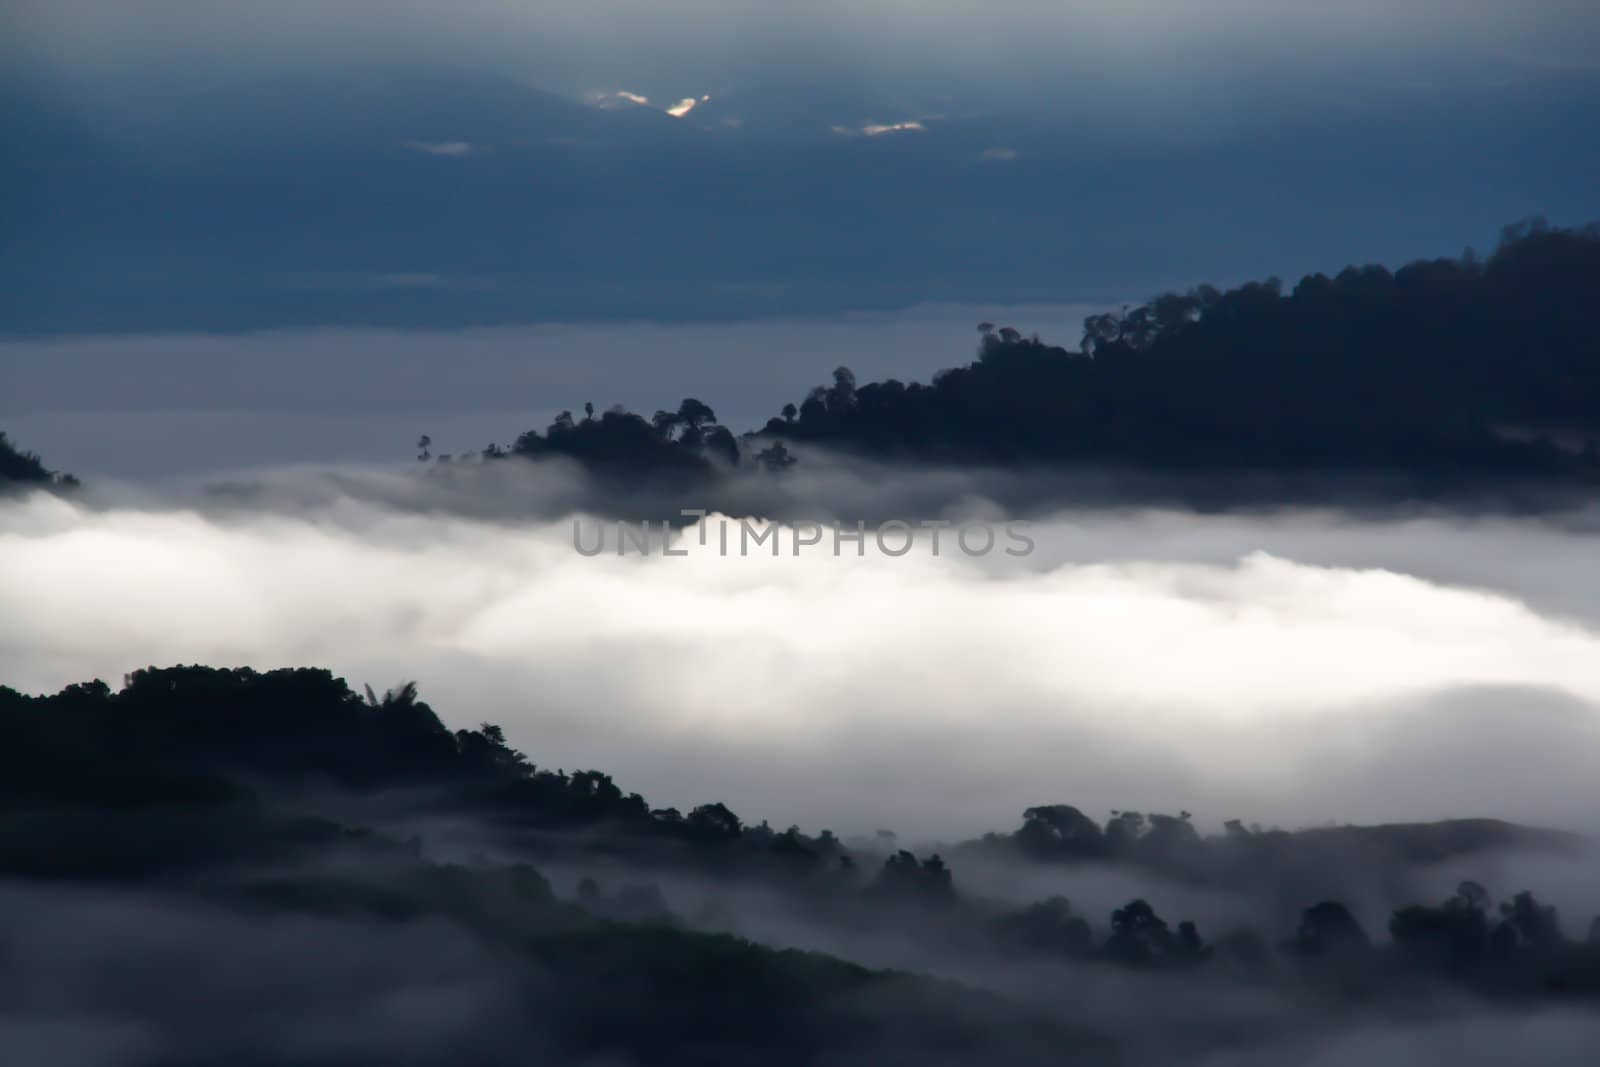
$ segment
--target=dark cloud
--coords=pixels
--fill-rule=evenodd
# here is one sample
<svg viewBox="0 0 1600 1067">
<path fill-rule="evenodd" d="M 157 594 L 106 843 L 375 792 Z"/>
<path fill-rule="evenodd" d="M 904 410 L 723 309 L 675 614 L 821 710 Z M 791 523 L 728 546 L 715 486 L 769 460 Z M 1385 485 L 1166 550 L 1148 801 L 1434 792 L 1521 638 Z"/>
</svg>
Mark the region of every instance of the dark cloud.
<svg viewBox="0 0 1600 1067">
<path fill-rule="evenodd" d="M 15 294 L 0 323 L 7 332 L 255 328 L 288 325 L 453 326 L 551 320 L 743 318 L 942 301 L 1025 303 L 1143 299 L 1158 287 L 1452 254 L 1532 211 L 1572 224 L 1595 216 L 1594 71 L 1578 63 L 1597 26 L 1590 4 L 1453 4 L 1446 20 L 1422 1 L 1383 5 L 1039 5 L 750 5 L 532 7 L 493 4 L 399 12 L 363 3 L 240 13 L 235 5 L 32 5 L 20 21 L 29 56 L 0 103 L 0 124 L 30 165 L 17 185 L 19 266 L 1 277 Z M 592 93 L 702 102 L 678 119 L 650 106 L 603 109 L 583 102 Z M 896 134 L 842 137 L 831 131 L 899 130 Z"/>
</svg>

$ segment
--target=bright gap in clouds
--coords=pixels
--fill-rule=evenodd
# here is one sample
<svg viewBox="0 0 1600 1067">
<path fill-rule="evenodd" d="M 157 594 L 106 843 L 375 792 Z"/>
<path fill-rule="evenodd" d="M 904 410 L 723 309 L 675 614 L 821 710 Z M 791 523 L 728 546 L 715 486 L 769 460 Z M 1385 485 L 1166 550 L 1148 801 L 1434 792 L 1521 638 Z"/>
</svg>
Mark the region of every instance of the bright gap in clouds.
<svg viewBox="0 0 1600 1067">
<path fill-rule="evenodd" d="M 1495 586 L 1504 528 L 1343 524 L 1298 560 L 1254 550 L 1294 520 L 1182 518 L 1184 526 L 1226 548 L 1225 561 L 1082 556 L 1086 544 L 1158 543 L 1164 516 L 1070 515 L 1035 526 L 1036 557 L 1002 567 L 920 549 L 900 558 L 806 555 L 723 557 L 688 540 L 688 558 L 578 556 L 570 521 L 505 523 L 393 510 L 350 497 L 295 513 L 217 512 L 149 506 L 91 510 L 40 495 L 0 504 L 0 679 L 35 692 L 153 664 L 327 665 L 355 685 L 412 679 L 452 726 L 496 720 L 541 766 L 600 767 L 657 804 L 688 805 L 720 798 L 751 818 L 853 831 L 888 825 L 909 834 L 952 835 L 1010 828 L 1027 805 L 1069 801 L 1097 815 L 1112 807 L 1195 811 L 1210 826 L 1229 816 L 1279 824 L 1492 815 L 1591 829 L 1594 770 L 1600 763 L 1600 635 L 1592 623 L 1544 613 Z M 1317 560 L 1351 554 L 1405 556 L 1422 549 L 1459 558 L 1467 582 L 1443 584 L 1377 565 L 1335 566 Z M 1560 536 L 1528 528 L 1528 544 Z"/>
<path fill-rule="evenodd" d="M 650 99 L 646 96 L 628 91 L 617 91 L 613 92 L 592 92 L 587 95 L 586 99 L 594 106 L 604 109 L 613 109 L 631 106 L 637 106 L 646 107 L 650 106 Z"/>
<path fill-rule="evenodd" d="M 710 95 L 708 94 L 697 99 L 693 97 L 685 97 L 676 104 L 666 109 L 666 113 L 674 117 L 684 117 L 699 104 L 710 100 Z"/>
<path fill-rule="evenodd" d="M 464 157 L 473 151 L 473 147 L 469 142 L 457 141 L 431 142 L 422 141 L 406 141 L 403 146 L 430 155 L 448 157 Z"/>
<path fill-rule="evenodd" d="M 648 96 L 628 91 L 615 91 L 613 92 L 592 92 L 586 95 L 589 102 L 595 106 L 605 109 L 613 109 L 630 106 L 649 107 L 655 108 L 675 118 L 683 117 L 700 104 L 710 100 L 709 93 L 698 98 L 692 96 L 682 98 L 672 105 L 662 108 L 652 104 Z"/>
<path fill-rule="evenodd" d="M 892 123 L 868 123 L 858 127 L 851 127 L 836 125 L 831 128 L 834 133 L 843 136 L 851 136 L 862 135 L 872 137 L 901 132 L 926 132 L 926 127 L 921 121 L 911 120 Z"/>
</svg>

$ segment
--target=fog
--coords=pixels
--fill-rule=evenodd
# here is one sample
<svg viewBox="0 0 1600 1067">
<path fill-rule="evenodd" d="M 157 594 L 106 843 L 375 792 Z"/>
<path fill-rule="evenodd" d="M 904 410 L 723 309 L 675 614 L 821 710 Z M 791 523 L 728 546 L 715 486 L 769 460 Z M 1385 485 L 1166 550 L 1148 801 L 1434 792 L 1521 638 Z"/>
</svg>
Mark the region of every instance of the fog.
<svg viewBox="0 0 1600 1067">
<path fill-rule="evenodd" d="M 91 1065 L 246 1058 L 255 1063 L 435 1063 L 458 1059 L 469 1048 L 475 1062 L 595 1062 L 561 1054 L 571 1017 L 609 1019 L 608 1005 L 635 989 L 618 976 L 511 950 L 519 930 L 540 929 L 524 901 L 489 909 L 490 924 L 440 915 L 395 922 L 357 914 L 278 914 L 229 903 L 216 882 L 119 889 L 0 882 L 0 938 L 7 966 L 0 969 L 0 1054 L 11 1060 Z M 1011 1002 L 1118 1048 L 1114 1058 L 1074 1043 L 1072 1062 L 1254 1064 L 1498 1064 L 1517 1056 L 1547 1065 L 1581 1064 L 1599 1033 L 1593 1014 L 1555 1009 L 1508 1013 L 1421 978 L 1389 1009 L 1325 1011 L 1311 989 L 1288 973 L 1264 983 L 1225 969 L 1211 980 L 1086 962 L 992 958 L 949 940 L 933 915 L 890 908 L 865 925 L 803 919 L 792 895 L 650 871 L 674 910 L 693 928 L 734 931 L 771 945 L 828 950 L 870 966 L 908 968 L 1004 994 Z M 1070 886 L 1079 909 L 1088 915 L 1135 892 L 1200 922 L 1213 935 L 1264 919 L 1248 899 L 1174 888 L 1124 871 L 1018 866 L 1012 871 Z M 873 1062 L 964 1062 L 960 1055 L 917 1053 L 934 989 L 884 987 L 855 997 L 854 1014 L 883 1028 Z M 223 882 L 262 887 L 335 869 L 350 883 L 376 887 L 404 874 L 371 856 L 332 854 L 311 869 L 237 871 Z M 976 1013 L 998 1041 L 1017 1020 L 997 1003 L 970 997 L 944 1006 Z M 552 865 L 545 869 L 557 894 L 570 901 L 579 872 Z M 600 871 L 609 890 L 636 884 L 639 871 Z M 1553 873 L 1536 861 L 1522 871 L 1537 880 Z M 1041 1047 L 1039 1056 L 1006 1062 L 1062 1062 Z"/>
<path fill-rule="evenodd" d="M 12 1062 L 52 1062 L 84 1067 L 150 1062 L 451 1063 L 469 1051 L 474 1062 L 618 1062 L 562 1057 L 556 1037 L 566 1021 L 550 1007 L 577 1005 L 604 1020 L 604 988 L 497 949 L 458 925 L 443 920 L 396 924 L 306 916 L 257 917 L 161 894 L 0 885 L 0 930 L 13 966 L 0 973 L 8 1007 L 0 1017 L 0 1053 Z M 1444 1020 L 1423 1013 L 1388 1022 L 1376 1013 L 1335 1024 L 1282 988 L 1216 983 L 1189 989 L 1178 976 L 1056 966 L 1013 969 L 999 985 L 1032 985 L 1014 991 L 1018 1000 L 1078 1027 L 1087 1036 L 1118 1041 L 1118 1055 L 1103 1058 L 1074 1045 L 1066 1062 L 1166 1063 L 1199 1062 L 1224 1067 L 1295 1062 L 1339 1067 L 1374 1064 L 1495 1065 L 1517 1058 L 1559 1067 L 1587 1063 L 1600 1026 L 1591 1015 L 1557 1009 L 1505 1015 L 1456 1001 L 1457 1016 Z M 963 1063 L 961 1052 L 928 1048 L 918 1036 L 928 1024 L 915 992 L 887 988 L 858 999 L 854 1012 L 877 1023 L 871 1058 L 843 1062 Z M 971 1000 L 942 1006 L 992 1014 L 997 1036 L 1016 1020 L 997 1006 Z M 1017 1063 L 1063 1062 L 1047 1045 Z"/>
<path fill-rule="evenodd" d="M 6 917 L 0 924 L 9 959 L 0 977 L 8 1008 L 0 1018 L 0 1059 L 80 1065 L 249 1058 L 257 1062 L 326 1062 L 375 1056 L 394 1063 L 434 1062 L 466 1043 L 509 1046 L 536 1041 L 538 1029 L 516 1002 L 511 968 L 492 949 L 442 921 L 387 928 L 309 917 L 253 919 L 161 895 L 39 888 L 0 883 Z"/>
<path fill-rule="evenodd" d="M 945 838 L 1014 827 L 1024 806 L 1064 801 L 1101 817 L 1108 808 L 1192 810 L 1203 828 L 1234 817 L 1276 826 L 1487 815 L 1593 831 L 1593 770 L 1600 758 L 1600 596 L 1576 581 L 1593 547 L 1582 523 L 1499 517 L 1368 518 L 1311 513 L 1205 515 L 1106 508 L 1062 511 L 1033 520 L 1031 556 L 969 558 L 946 541 L 937 557 L 926 540 L 903 556 L 820 548 L 740 556 L 736 522 L 728 556 L 686 531 L 680 557 L 577 553 L 573 523 L 601 526 L 601 517 L 537 512 L 540 495 L 558 503 L 569 472 L 526 471 L 527 482 L 496 486 L 523 514 L 461 514 L 408 471 L 273 471 L 262 492 L 217 498 L 103 484 L 78 503 L 38 494 L 0 502 L 0 679 L 31 692 L 161 664 L 326 665 L 355 685 L 412 679 L 450 725 L 495 721 L 540 767 L 598 767 L 661 806 L 723 800 L 746 818 L 854 834 L 888 826 L 909 837 Z M 917 475 L 879 470 L 880 506 L 915 506 Z M 1005 517 L 994 504 L 970 500 L 945 512 Z M 857 477 L 813 471 L 815 485 L 858 486 Z M 909 523 L 940 514 L 906 510 Z M 850 516 L 848 492 L 833 507 Z"/>
<path fill-rule="evenodd" d="M 579 878 L 600 879 L 591 914 L 641 922 L 657 917 L 606 911 L 641 885 L 684 926 L 960 983 L 887 983 L 807 998 L 787 1010 L 834 1004 L 871 1032 L 861 1063 L 970 1061 L 962 1046 L 928 1048 L 950 1014 L 1007 1049 L 1003 1062 L 1167 1064 L 1410 1064 L 1583 1063 L 1600 1031 L 1578 1010 L 1503 1011 L 1432 975 L 1410 974 L 1367 1008 L 1330 1007 L 1295 968 L 1242 971 L 1220 946 L 1243 928 L 1273 940 L 1293 931 L 1309 902 L 1338 898 L 1380 943 L 1396 907 L 1447 898 L 1463 878 L 1484 884 L 1496 902 L 1529 888 L 1579 934 L 1594 913 L 1600 874 L 1593 849 L 1474 850 L 1437 864 L 1411 863 L 1369 839 L 1297 845 L 1212 879 L 1132 862 L 1049 863 L 959 840 L 1016 826 L 1025 806 L 1065 801 L 1101 821 L 1111 809 L 1192 811 L 1202 833 L 1235 816 L 1270 828 L 1487 815 L 1593 833 L 1593 771 L 1600 758 L 1600 595 L 1584 583 L 1598 516 L 1585 506 L 1537 515 L 1492 509 L 1279 508 L 1211 513 L 1117 504 L 1114 475 L 899 467 L 806 450 L 789 475 L 731 474 L 715 491 L 739 513 L 1026 523 L 1032 553 L 965 555 L 951 530 L 893 557 L 868 532 L 861 547 L 795 546 L 795 527 L 743 555 L 739 519 L 722 554 L 717 514 L 674 535 L 682 556 L 618 554 L 610 513 L 665 505 L 598 484 L 567 464 L 312 463 L 92 481 L 80 494 L 0 496 L 0 680 L 33 692 L 158 664 L 326 665 L 358 687 L 411 680 L 451 727 L 493 721 L 542 768 L 599 767 L 658 807 L 724 801 L 747 822 L 838 831 L 870 879 L 887 847 L 943 852 L 963 902 L 953 915 L 902 897 L 724 876 L 674 853 L 588 851 L 583 829 L 515 830 L 396 793 L 342 796 L 290 785 L 261 796 L 381 834 L 328 839 L 318 850 L 125 885 L 0 884 L 0 1058 L 108 1066 L 159 1060 L 376 1063 L 595 1061 L 567 1054 L 574 1034 L 652 1023 L 655 983 L 681 983 L 646 927 L 616 927 L 637 941 L 542 939 L 565 907 L 496 896 L 501 864 L 532 861 L 564 902 L 580 898 Z M 999 951 L 985 940 L 986 917 L 1059 894 L 1100 933 L 1112 910 L 1137 897 L 1219 946 L 1206 974 Z M 350 905 L 391 892 L 431 901 L 416 915 Z M 410 863 L 466 864 L 424 887 Z M 574 532 L 607 531 L 607 551 L 580 555 Z"/>
<path fill-rule="evenodd" d="M 1586 1063 L 1600 1031 L 1600 1026 L 1590 1014 L 1551 1012 L 1512 1018 L 1484 1018 L 1463 1023 L 1457 1020 L 1414 1026 L 1370 1027 L 1317 1035 L 1314 1039 L 1267 1051 L 1227 1053 L 1208 1058 L 1201 1062 L 1218 1067 L 1253 1067 L 1284 1062 L 1284 1055 L 1294 1055 L 1294 1061 L 1324 1067 L 1354 1067 L 1376 1064 L 1496 1065 L 1527 1056 L 1535 1049 L 1536 1062 L 1554 1067 Z"/>
<path fill-rule="evenodd" d="M 375 462 L 408 458 L 418 434 L 428 433 L 439 452 L 459 452 L 509 442 L 526 429 L 543 429 L 558 410 L 619 404 L 647 413 L 691 395 L 708 402 L 735 432 L 757 428 L 845 363 L 864 381 L 887 377 L 927 381 L 936 370 L 971 360 L 978 322 L 991 319 L 1076 345 L 1083 318 L 1098 306 L 1062 305 L 1006 308 L 932 304 L 898 312 L 735 323 L 601 323 L 438 331 L 360 330 L 278 330 L 244 334 L 111 335 L 0 341 L 0 415 L 10 436 L 81 476 L 144 480 L 237 467 L 348 460 Z"/>
</svg>

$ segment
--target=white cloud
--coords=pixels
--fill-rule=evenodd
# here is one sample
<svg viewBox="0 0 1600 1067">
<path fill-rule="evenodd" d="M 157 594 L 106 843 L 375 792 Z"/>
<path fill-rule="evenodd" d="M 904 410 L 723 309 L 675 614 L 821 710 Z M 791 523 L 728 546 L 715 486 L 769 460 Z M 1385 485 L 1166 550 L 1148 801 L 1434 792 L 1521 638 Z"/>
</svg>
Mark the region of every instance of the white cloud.
<svg viewBox="0 0 1600 1067">
<path fill-rule="evenodd" d="M 314 64 L 342 67 L 352 59 L 410 60 L 534 78 L 546 89 L 576 93 L 592 85 L 694 83 L 731 86 L 854 79 L 935 94 L 956 83 L 991 106 L 1051 99 L 1053 111 L 1140 119 L 1179 131 L 1221 109 L 1251 113 L 1277 106 L 1246 89 L 1269 83 L 1279 103 L 1311 102 L 1355 79 L 1410 75 L 1457 76 L 1470 71 L 1522 72 L 1533 55 L 1541 65 L 1587 70 L 1592 64 L 1600 11 L 1591 0 L 1451 0 L 1351 0 L 1336 4 L 1161 0 L 1109 5 L 1102 0 L 946 0 L 912 5 L 899 0 L 817 4 L 773 3 L 768 0 L 701 0 L 669 5 L 603 0 L 576 5 L 477 0 L 448 4 L 381 4 L 374 0 L 285 0 L 268 6 L 239 0 L 180 0 L 132 6 L 123 0 L 76 0 L 68 4 L 23 0 L 0 50 L 23 66 L 57 66 L 72 73 L 189 68 L 273 77 Z M 103 102 L 113 114 L 129 102 L 113 90 Z"/>
<path fill-rule="evenodd" d="M 1017 151 L 1011 148 L 1003 147 L 992 147 L 987 149 L 982 153 L 982 157 L 989 160 L 1010 161 L 1017 159 L 1018 155 Z"/>
<path fill-rule="evenodd" d="M 688 558 L 578 557 L 569 522 L 486 522 L 366 503 L 346 493 L 296 514 L 198 512 L 146 506 L 90 510 L 41 496 L 0 504 L 0 679 L 25 689 L 45 689 L 156 663 L 326 664 L 356 684 L 414 678 L 452 724 L 498 721 L 541 765 L 599 766 L 658 802 L 680 805 L 721 797 L 749 816 L 859 830 L 887 824 L 911 832 L 966 832 L 1008 826 L 1026 804 L 1064 800 L 1086 807 L 1187 808 L 1213 820 L 1236 815 L 1269 823 L 1483 814 L 1582 824 L 1585 770 L 1600 759 L 1600 632 L 1486 588 L 1508 572 L 1499 532 L 1406 531 L 1384 524 L 1319 527 L 1329 543 L 1297 542 L 1313 556 L 1366 551 L 1403 560 L 1406 549 L 1455 557 L 1467 580 L 1447 585 L 1374 564 L 1340 567 L 1250 550 L 1276 534 L 1278 520 L 1183 520 L 1180 526 L 1226 558 L 1214 564 L 1171 558 L 1175 529 L 1141 517 L 1067 515 L 1038 527 L 1036 569 L 994 574 L 947 550 L 941 557 L 719 556 L 688 541 Z"/>
<path fill-rule="evenodd" d="M 613 92 L 592 92 L 587 95 L 587 99 L 592 105 L 605 109 L 615 109 L 633 106 L 650 107 L 650 99 L 646 96 L 628 91 L 617 91 Z"/>
<path fill-rule="evenodd" d="M 663 107 L 652 104 L 648 96 L 628 91 L 592 92 L 586 95 L 588 100 L 592 105 L 608 110 L 631 107 L 646 107 L 663 112 L 674 117 L 683 117 L 700 104 L 710 99 L 709 95 L 698 97 L 685 97 L 670 106 Z"/>
<path fill-rule="evenodd" d="M 685 97 L 676 104 L 666 109 L 666 113 L 675 117 L 684 117 L 699 104 L 710 100 L 710 95 L 708 94 L 697 99 L 693 97 Z"/>
<path fill-rule="evenodd" d="M 468 142 L 460 141 L 442 141 L 436 142 L 412 140 L 404 142 L 405 147 L 430 155 L 455 158 L 463 157 L 475 151 L 474 146 Z"/>
<path fill-rule="evenodd" d="M 870 123 L 857 127 L 851 127 L 836 125 L 832 127 L 834 133 L 845 136 L 863 135 L 868 136 L 878 136 L 900 132 L 925 132 L 927 127 L 920 121 L 912 120 L 888 124 Z"/>
</svg>

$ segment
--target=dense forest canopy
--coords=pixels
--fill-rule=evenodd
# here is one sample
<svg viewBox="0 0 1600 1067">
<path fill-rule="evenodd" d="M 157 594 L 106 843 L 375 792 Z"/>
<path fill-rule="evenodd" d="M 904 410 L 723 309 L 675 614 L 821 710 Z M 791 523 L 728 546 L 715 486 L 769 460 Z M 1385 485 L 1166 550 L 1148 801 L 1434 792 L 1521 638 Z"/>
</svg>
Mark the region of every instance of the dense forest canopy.
<svg viewBox="0 0 1600 1067">
<path fill-rule="evenodd" d="M 545 432 L 524 433 L 510 450 L 491 445 L 486 458 L 566 456 L 610 477 L 708 479 L 745 459 L 761 470 L 782 471 L 795 462 L 784 441 L 879 457 L 975 464 L 1099 465 L 1161 473 L 1252 472 L 1400 473 L 1463 485 L 1495 480 L 1594 481 L 1600 469 L 1600 223 L 1568 230 L 1533 220 L 1509 226 L 1493 254 L 1414 262 L 1395 271 L 1372 265 L 1307 276 L 1287 291 L 1276 277 L 1223 290 L 1207 285 L 1088 317 L 1075 349 L 982 323 L 976 361 L 921 382 L 862 382 L 845 366 L 752 434 L 738 440 L 698 398 L 647 419 L 618 408 L 577 419 L 564 412 Z"/>
<path fill-rule="evenodd" d="M 999 856 L 1028 865 L 1110 864 L 1180 883 L 1242 889 L 1358 842 L 1367 857 L 1423 864 L 1495 848 L 1576 850 L 1584 840 L 1485 820 L 1291 833 L 1228 823 L 1222 835 L 1200 835 L 1188 815 L 1116 811 L 1104 823 L 1065 803 L 1029 808 L 1017 830 L 919 855 L 898 845 L 887 831 L 866 843 L 749 822 L 716 801 L 682 812 L 654 807 L 601 772 L 544 769 L 510 746 L 499 727 L 449 730 L 409 683 L 383 694 L 355 692 L 327 670 L 215 669 L 195 666 L 136 671 L 117 692 L 98 680 L 38 698 L 0 689 L 0 876 L 69 884 L 182 884 L 202 873 L 209 896 L 232 884 L 242 906 L 364 915 L 390 922 L 439 913 L 478 929 L 538 931 L 537 952 L 564 952 L 572 937 L 604 938 L 642 958 L 614 964 L 632 975 L 641 1019 L 661 1011 L 657 951 L 674 953 L 676 980 L 719 983 L 745 967 L 769 982 L 792 967 L 785 957 L 690 934 L 649 879 L 695 876 L 727 886 L 763 886 L 812 919 L 845 928 L 912 928 L 951 951 L 994 962 L 1043 961 L 1302 983 L 1312 991 L 1335 979 L 1340 997 L 1374 1001 L 1398 996 L 1421 976 L 1497 998 L 1600 997 L 1600 940 L 1568 937 L 1554 910 L 1523 891 L 1497 904 L 1484 886 L 1465 882 L 1449 900 L 1408 905 L 1392 913 L 1386 931 L 1367 931 L 1343 903 L 1331 897 L 1308 899 L 1291 928 L 1204 931 L 1192 920 L 1168 921 L 1147 899 L 1135 898 L 1100 921 L 1056 895 L 1022 907 L 1003 905 L 961 888 L 961 864 Z M 507 861 L 441 866 L 381 829 L 342 823 L 319 812 L 316 797 L 398 795 L 418 813 L 476 822 Z M 572 901 L 559 901 L 532 864 L 572 865 L 602 860 L 642 878 L 611 891 L 585 877 Z M 369 884 L 354 875 L 261 873 L 332 849 L 353 849 L 388 875 Z M 866 972 L 820 960 L 802 965 L 823 986 L 864 981 Z"/>
<path fill-rule="evenodd" d="M 74 488 L 80 483 L 73 475 L 57 472 L 46 467 L 39 456 L 32 451 L 20 450 L 12 443 L 4 431 L 0 431 L 0 492 L 8 486 L 41 486 L 63 488 Z"/>
<path fill-rule="evenodd" d="M 1393 272 L 1376 265 L 1308 276 L 1286 293 L 1277 278 L 1224 290 L 1205 285 L 1088 318 L 1075 351 L 984 322 L 977 362 L 936 375 L 929 385 L 891 380 L 859 386 L 846 367 L 765 426 L 768 435 L 873 452 L 970 461 L 1101 461 L 1167 468 L 1382 469 L 1534 474 L 1597 470 L 1600 434 L 1600 224 L 1569 231 L 1535 221 L 1511 226 L 1492 256 L 1415 262 Z M 1562 429 L 1590 434 L 1584 454 L 1568 457 L 1549 444 L 1516 440 Z"/>
<path fill-rule="evenodd" d="M 596 417 L 593 404 L 586 404 L 583 419 L 575 420 L 569 411 L 561 412 L 543 434 L 528 430 L 517 439 L 508 454 L 530 458 L 562 456 L 578 460 L 595 473 L 625 477 L 643 475 L 665 479 L 696 479 L 710 474 L 713 461 L 736 466 L 741 454 L 733 433 L 718 423 L 711 407 L 696 398 L 684 398 L 675 411 L 660 410 L 648 421 L 617 406 Z M 505 454 L 493 448 L 484 454 L 491 459 Z"/>
</svg>

